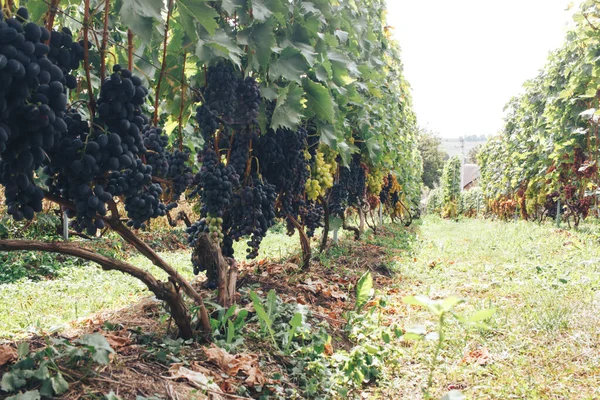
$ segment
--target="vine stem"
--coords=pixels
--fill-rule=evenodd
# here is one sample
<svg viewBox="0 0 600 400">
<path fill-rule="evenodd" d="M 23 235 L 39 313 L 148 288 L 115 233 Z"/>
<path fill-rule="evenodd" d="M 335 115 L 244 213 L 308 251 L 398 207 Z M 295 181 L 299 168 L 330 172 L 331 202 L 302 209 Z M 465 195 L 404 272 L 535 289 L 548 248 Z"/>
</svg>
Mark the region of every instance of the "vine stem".
<svg viewBox="0 0 600 400">
<path fill-rule="evenodd" d="M 185 71 L 187 56 L 187 52 L 184 52 L 183 57 L 183 61 L 181 79 L 181 100 L 179 116 L 179 125 L 178 142 L 179 150 L 183 152 L 183 114 L 185 102 Z"/>
<path fill-rule="evenodd" d="M 50 4 L 49 5 L 46 23 L 46 29 L 50 32 L 52 32 L 53 27 L 58 5 L 60 1 L 61 0 L 52 0 Z M 49 44 L 50 40 L 49 38 L 46 42 L 46 44 Z"/>
<path fill-rule="evenodd" d="M 110 4 L 110 0 L 105 0 L 104 5 L 105 9 L 104 12 L 104 22 L 102 35 L 101 52 L 101 65 L 100 69 L 101 77 L 101 81 L 103 82 L 105 78 L 106 74 L 106 58 L 108 35 L 108 25 Z"/>
<path fill-rule="evenodd" d="M 127 48 L 128 52 L 128 69 L 133 72 L 133 33 L 129 28 L 127 32 L 128 46 Z"/>
<path fill-rule="evenodd" d="M 425 398 L 430 400 L 431 396 L 429 391 L 433 384 L 433 375 L 437 365 L 437 359 L 441 350 L 443 344 L 444 338 L 444 331 L 443 331 L 445 319 L 445 313 L 442 313 L 439 318 L 438 335 L 438 340 L 432 361 L 428 377 L 427 383 L 427 387 L 425 391 Z"/>
<path fill-rule="evenodd" d="M 89 100 L 88 105 L 90 112 L 90 119 L 92 119 L 95 114 L 95 110 L 96 102 L 94 97 L 92 85 L 91 80 L 90 65 L 89 60 L 89 35 L 90 13 L 90 0 L 85 0 L 84 3 L 85 10 L 84 11 L 83 37 L 84 45 L 84 67 L 86 75 L 88 94 Z"/>
<path fill-rule="evenodd" d="M 172 13 L 173 5 L 173 0 L 169 0 L 166 20 L 165 25 L 165 30 L 163 44 L 163 50 L 161 68 L 160 73 L 157 84 L 155 95 L 154 125 L 157 126 L 158 124 L 158 108 L 160 92 L 161 84 L 165 72 L 166 64 L 167 46 L 168 38 L 169 24 Z"/>
</svg>

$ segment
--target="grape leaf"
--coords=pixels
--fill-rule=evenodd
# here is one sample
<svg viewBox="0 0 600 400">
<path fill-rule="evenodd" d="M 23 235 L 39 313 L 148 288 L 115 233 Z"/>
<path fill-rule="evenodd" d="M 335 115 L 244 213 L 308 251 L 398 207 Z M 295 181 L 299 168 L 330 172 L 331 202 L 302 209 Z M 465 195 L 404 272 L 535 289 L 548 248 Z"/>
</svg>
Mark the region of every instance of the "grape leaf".
<svg viewBox="0 0 600 400">
<path fill-rule="evenodd" d="M 280 89 L 278 94 L 277 101 L 273 114 L 271 124 L 271 128 L 276 129 L 281 127 L 284 128 L 295 129 L 300 122 L 303 116 L 304 105 L 306 101 L 303 96 L 304 92 L 298 84 L 292 82 L 287 86 Z"/>
<path fill-rule="evenodd" d="M 149 43 L 152 36 L 152 32 L 153 24 L 155 20 L 162 24 L 163 20 L 161 13 L 163 6 L 163 0 L 123 0 L 122 6 L 119 12 L 123 25 L 127 26 L 133 33 L 137 35 L 142 42 Z"/>
<path fill-rule="evenodd" d="M 178 7 L 182 18 L 197 21 L 211 35 L 213 35 L 218 27 L 218 25 L 215 19 L 219 17 L 219 15 L 214 8 L 211 7 L 202 0 L 177 0 Z M 186 32 L 188 36 L 193 37 L 187 28 Z M 189 22 L 187 24 L 189 28 Z"/>
<path fill-rule="evenodd" d="M 308 67 L 305 58 L 301 55 L 300 51 L 292 47 L 286 47 L 282 52 L 277 60 L 270 66 L 270 76 L 273 81 L 281 77 L 282 77 L 290 81 L 301 83 L 302 79 L 302 76 L 308 72 Z"/>
<path fill-rule="evenodd" d="M 323 120 L 329 122 L 334 122 L 335 116 L 333 101 L 331 94 L 328 89 L 324 86 L 309 79 L 304 79 L 304 88 L 306 92 L 307 103 L 307 107 L 315 112 L 316 115 Z"/>
</svg>

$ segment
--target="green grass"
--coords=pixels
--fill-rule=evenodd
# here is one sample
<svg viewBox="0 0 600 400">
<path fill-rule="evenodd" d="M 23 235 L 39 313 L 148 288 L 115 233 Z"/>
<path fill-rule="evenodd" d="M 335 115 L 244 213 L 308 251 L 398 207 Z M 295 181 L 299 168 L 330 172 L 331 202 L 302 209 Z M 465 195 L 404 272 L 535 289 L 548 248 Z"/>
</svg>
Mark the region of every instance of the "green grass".
<svg viewBox="0 0 600 400">
<path fill-rule="evenodd" d="M 419 241 L 412 258 L 406 257 L 398 264 L 399 278 L 395 288 L 401 292 L 394 299 L 399 310 L 405 310 L 399 322 L 406 327 L 422 324 L 431 332 L 435 329 L 433 316 L 417 308 L 408 308 L 400 303 L 401 295 L 426 294 L 435 299 L 457 294 L 468 302 L 458 308 L 459 313 L 468 315 L 479 309 L 494 307 L 498 310 L 489 322 L 490 330 L 465 332 L 456 322 L 451 322 L 440 360 L 441 364 L 434 377 L 433 398 L 439 398 L 452 387 L 464 387 L 463 393 L 473 399 L 538 399 L 594 399 L 600 397 L 600 352 L 598 348 L 600 332 L 600 245 L 596 236 L 591 233 L 557 231 L 554 226 L 519 222 L 506 223 L 483 220 L 445 221 L 435 217 L 427 217 L 420 229 Z M 407 347 L 403 356 L 405 367 L 384 380 L 381 397 L 386 398 L 423 398 L 422 391 L 434 343 L 422 342 Z M 488 349 L 491 361 L 484 366 L 460 362 L 466 353 L 479 348 Z"/>
<path fill-rule="evenodd" d="M 40 281 L 23 280 L 14 283 L 0 284 L 0 338 L 20 338 L 30 333 L 41 333 L 63 328 L 71 321 L 105 310 L 117 309 L 131 304 L 142 297 L 151 295 L 142 283 L 131 277 L 118 272 L 104 272 L 94 265 L 84 265 L 80 267 L 68 267 L 58 270 L 56 279 Z M 265 238 L 259 258 L 278 258 L 288 255 L 299 248 L 297 235 L 289 237 L 283 233 L 272 232 Z M 187 278 L 193 278 L 189 251 L 171 253 L 160 254 Z M 125 261 L 150 271 L 157 277 L 164 280 L 167 275 L 142 256 L 136 256 Z M 242 260 L 245 256 L 245 242 L 239 242 L 234 246 L 238 259 Z"/>
</svg>

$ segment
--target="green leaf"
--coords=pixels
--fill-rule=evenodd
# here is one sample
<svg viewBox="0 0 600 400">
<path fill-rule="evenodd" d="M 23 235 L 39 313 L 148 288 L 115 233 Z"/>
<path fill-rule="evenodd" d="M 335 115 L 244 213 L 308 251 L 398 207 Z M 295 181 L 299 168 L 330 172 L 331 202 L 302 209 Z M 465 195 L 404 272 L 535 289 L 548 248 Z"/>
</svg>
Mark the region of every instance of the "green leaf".
<svg viewBox="0 0 600 400">
<path fill-rule="evenodd" d="M 259 21 L 264 21 L 272 15 L 272 13 L 263 0 L 251 0 L 252 2 L 252 10 L 254 18 Z"/>
<path fill-rule="evenodd" d="M 275 32 L 274 29 L 275 25 L 274 20 L 270 19 L 263 23 L 254 23 L 251 27 L 247 29 L 249 50 L 257 62 L 256 67 L 266 68 L 268 65 L 273 51 L 272 49 L 276 44 Z"/>
<path fill-rule="evenodd" d="M 56 376 L 51 378 L 52 385 L 53 391 L 54 389 L 55 394 L 60 395 L 64 393 L 68 390 L 69 386 L 68 382 L 65 380 L 60 372 L 58 372 Z"/>
<path fill-rule="evenodd" d="M 230 60 L 239 67 L 241 67 L 241 57 L 244 53 L 227 33 L 221 29 L 217 29 L 214 35 L 201 35 L 196 46 L 196 54 L 201 62 L 209 62 L 218 58 L 224 58 Z"/>
<path fill-rule="evenodd" d="M 274 289 L 272 289 L 268 292 L 267 297 L 267 311 L 270 319 L 273 320 L 274 315 L 276 314 L 277 308 L 277 299 L 276 294 Z"/>
<path fill-rule="evenodd" d="M 455 306 L 464 302 L 464 300 L 456 297 L 454 296 L 450 296 L 442 301 L 441 306 L 442 309 L 447 312 L 452 310 Z"/>
<path fill-rule="evenodd" d="M 364 306 L 373 295 L 374 291 L 373 284 L 373 280 L 372 276 L 368 270 L 360 277 L 357 283 L 356 288 L 356 309 L 359 310 Z"/>
<path fill-rule="evenodd" d="M 149 43 L 152 36 L 152 32 L 154 21 L 157 21 L 162 24 L 163 20 L 161 13 L 164 4 L 162 0 L 123 0 L 119 14 L 123 25 L 128 27 L 142 42 Z"/>
<path fill-rule="evenodd" d="M 7 392 L 11 392 L 16 390 L 22 387 L 27 383 L 26 376 L 22 370 L 15 370 L 6 373 L 2 376 L 2 380 L 0 382 L 0 389 Z"/>
<path fill-rule="evenodd" d="M 207 4 L 202 0 L 176 0 L 182 17 L 191 19 L 196 21 L 203 26 L 210 35 L 213 35 L 218 27 L 216 19 L 219 15 L 216 10 Z M 187 29 L 185 30 L 189 37 L 193 37 Z"/>
<path fill-rule="evenodd" d="M 308 66 L 305 59 L 298 50 L 292 47 L 286 47 L 281 53 L 279 57 L 270 67 L 270 78 L 274 81 L 281 77 L 293 82 L 302 83 L 302 76 L 308 72 Z"/>
<path fill-rule="evenodd" d="M 276 105 L 273 114 L 271 122 L 271 129 L 284 128 L 295 129 L 301 121 L 303 114 L 304 105 L 306 101 L 303 96 L 305 91 L 294 81 L 287 86 L 279 89 Z"/>
<path fill-rule="evenodd" d="M 245 320 L 248 315 L 248 311 L 244 309 L 238 313 L 234 323 L 235 327 L 235 328 L 239 330 L 245 323 Z"/>
<path fill-rule="evenodd" d="M 235 327 L 232 321 L 231 320 L 227 320 L 227 330 L 226 343 L 230 344 L 232 343 L 235 336 Z"/>
<path fill-rule="evenodd" d="M 247 1 L 245 0 L 223 0 L 221 6 L 227 13 L 228 15 L 233 16 L 233 15 L 237 8 L 241 8 L 245 5 Z"/>
<path fill-rule="evenodd" d="M 28 342 L 23 342 L 18 345 L 17 353 L 19 358 L 23 358 L 27 356 L 29 354 L 30 350 L 30 346 Z"/>
<path fill-rule="evenodd" d="M 40 392 L 37 390 L 30 390 L 32 391 L 27 391 L 23 393 L 20 393 L 16 395 L 12 396 L 6 398 L 6 400 L 40 400 L 41 398 Z"/>
<path fill-rule="evenodd" d="M 114 353 L 114 350 L 110 346 L 108 342 L 104 336 L 98 333 L 84 335 L 75 341 L 76 342 L 93 349 L 92 359 L 96 362 L 103 365 L 107 365 L 109 362 L 109 353 Z"/>
<path fill-rule="evenodd" d="M 274 344 L 276 344 L 274 332 L 272 328 L 273 323 L 268 314 L 265 310 L 260 301 L 260 300 L 255 292 L 250 292 L 250 296 L 252 300 L 254 308 L 260 321 L 268 330 L 272 340 Z"/>
<path fill-rule="evenodd" d="M 302 326 L 303 318 L 301 313 L 295 313 L 289 324 L 290 324 L 290 328 L 288 332 L 287 339 L 286 349 L 288 349 L 298 329 Z"/>
<path fill-rule="evenodd" d="M 326 87 L 307 78 L 308 79 L 304 79 L 304 87 L 306 94 L 307 104 L 307 108 L 314 111 L 317 116 L 323 120 L 328 122 L 333 123 L 335 118 L 335 114 L 333 104 L 333 100 L 329 91 Z"/>
<path fill-rule="evenodd" d="M 495 314 L 496 310 L 494 309 L 484 309 L 478 311 L 474 314 L 468 318 L 468 322 L 478 322 L 483 321 L 490 318 Z"/>
<path fill-rule="evenodd" d="M 40 393 L 42 396 L 49 397 L 51 398 L 53 394 L 53 391 L 51 379 L 48 377 L 42 381 L 42 384 L 40 388 Z"/>
<path fill-rule="evenodd" d="M 427 307 L 430 303 L 430 298 L 424 295 L 418 295 L 416 296 L 406 296 L 402 298 L 402 302 L 408 305 L 414 305 Z"/>
</svg>

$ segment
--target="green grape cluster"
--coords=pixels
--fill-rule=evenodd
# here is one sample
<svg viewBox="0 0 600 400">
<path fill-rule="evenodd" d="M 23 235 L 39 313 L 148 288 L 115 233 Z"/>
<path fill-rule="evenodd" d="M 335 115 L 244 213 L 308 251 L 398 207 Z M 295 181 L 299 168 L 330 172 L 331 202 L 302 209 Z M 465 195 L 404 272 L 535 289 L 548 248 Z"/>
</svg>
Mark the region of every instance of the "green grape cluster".
<svg viewBox="0 0 600 400">
<path fill-rule="evenodd" d="M 311 173 L 311 177 L 306 181 L 305 188 L 308 199 L 313 201 L 319 198 L 319 196 L 324 196 L 326 191 L 334 185 L 334 177 L 337 166 L 335 160 L 335 155 L 332 151 L 326 156 L 323 151 L 318 151 L 315 155 L 315 161 Z"/>
</svg>

